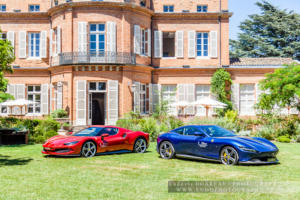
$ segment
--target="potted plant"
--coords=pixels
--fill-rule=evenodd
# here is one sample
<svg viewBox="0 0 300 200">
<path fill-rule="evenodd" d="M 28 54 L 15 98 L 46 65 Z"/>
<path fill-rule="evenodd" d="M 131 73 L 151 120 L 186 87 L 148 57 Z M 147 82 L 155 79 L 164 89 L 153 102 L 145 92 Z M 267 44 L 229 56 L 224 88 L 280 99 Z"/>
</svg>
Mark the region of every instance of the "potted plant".
<svg viewBox="0 0 300 200">
<path fill-rule="evenodd" d="M 67 122 L 63 123 L 62 127 L 63 127 L 64 130 L 70 130 L 71 125 Z"/>
</svg>

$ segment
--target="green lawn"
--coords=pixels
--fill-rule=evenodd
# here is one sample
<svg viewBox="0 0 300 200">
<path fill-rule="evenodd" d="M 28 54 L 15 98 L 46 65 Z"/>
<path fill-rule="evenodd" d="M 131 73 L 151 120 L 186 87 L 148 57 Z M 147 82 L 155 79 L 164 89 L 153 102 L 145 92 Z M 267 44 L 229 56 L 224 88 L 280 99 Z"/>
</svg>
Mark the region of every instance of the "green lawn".
<svg viewBox="0 0 300 200">
<path fill-rule="evenodd" d="M 4 146 L 0 147 L 0 199 L 10 199 L 15 200 L 22 199 L 27 199 L 32 200 L 37 199 L 50 200 L 71 199 L 152 199 L 156 200 L 163 199 L 259 199 L 265 200 L 268 199 L 300 199 L 300 190 L 276 194 L 238 193 L 217 194 L 211 193 L 189 193 L 171 194 L 167 192 L 167 185 L 169 180 L 183 180 L 190 181 L 213 180 L 228 180 L 237 181 L 246 180 L 285 181 L 295 182 L 300 184 L 300 144 L 277 144 L 280 150 L 278 157 L 281 163 L 280 165 L 258 166 L 236 166 L 230 167 L 215 163 L 177 159 L 169 160 L 160 159 L 155 149 L 156 144 L 152 143 L 147 153 L 143 154 L 135 154 L 131 153 L 115 155 L 98 156 L 91 158 L 66 158 L 44 157 L 41 153 L 41 145 L 13 146 Z"/>
</svg>

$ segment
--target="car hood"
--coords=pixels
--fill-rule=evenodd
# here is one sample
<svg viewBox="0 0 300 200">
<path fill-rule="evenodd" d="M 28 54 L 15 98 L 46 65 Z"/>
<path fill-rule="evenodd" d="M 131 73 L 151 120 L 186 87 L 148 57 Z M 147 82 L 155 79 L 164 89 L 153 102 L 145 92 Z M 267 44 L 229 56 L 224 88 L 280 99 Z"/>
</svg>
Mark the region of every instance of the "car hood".
<svg viewBox="0 0 300 200">
<path fill-rule="evenodd" d="M 258 151 L 261 152 L 277 151 L 278 150 L 276 146 L 270 142 L 268 142 L 255 138 L 244 136 L 236 136 L 232 137 L 226 137 L 226 139 L 231 139 L 229 140 L 233 141 L 239 145 L 244 146 L 248 148 L 250 148 L 249 147 Z"/>
<path fill-rule="evenodd" d="M 77 136 L 68 136 L 58 135 L 60 136 L 55 136 L 51 138 L 46 141 L 45 145 L 50 144 L 54 145 L 58 145 L 70 142 L 77 141 L 79 141 L 84 138 Z"/>
</svg>

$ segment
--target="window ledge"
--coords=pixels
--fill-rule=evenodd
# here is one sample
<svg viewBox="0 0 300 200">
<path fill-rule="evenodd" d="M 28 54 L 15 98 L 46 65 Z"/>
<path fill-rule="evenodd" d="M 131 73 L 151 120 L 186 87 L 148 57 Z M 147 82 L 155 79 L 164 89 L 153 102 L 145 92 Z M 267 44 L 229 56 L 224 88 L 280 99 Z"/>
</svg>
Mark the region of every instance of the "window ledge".
<svg viewBox="0 0 300 200">
<path fill-rule="evenodd" d="M 41 57 L 28 57 L 27 60 L 41 60 Z"/>
<path fill-rule="evenodd" d="M 200 57 L 196 57 L 196 59 L 200 60 L 204 59 L 205 60 L 211 59 L 211 57 L 207 56 L 198 56 Z"/>
<path fill-rule="evenodd" d="M 160 59 L 177 59 L 177 57 L 163 57 Z"/>
<path fill-rule="evenodd" d="M 43 116 L 43 114 L 39 113 L 28 113 L 24 116 L 30 116 L 28 117 L 35 116 Z"/>
</svg>

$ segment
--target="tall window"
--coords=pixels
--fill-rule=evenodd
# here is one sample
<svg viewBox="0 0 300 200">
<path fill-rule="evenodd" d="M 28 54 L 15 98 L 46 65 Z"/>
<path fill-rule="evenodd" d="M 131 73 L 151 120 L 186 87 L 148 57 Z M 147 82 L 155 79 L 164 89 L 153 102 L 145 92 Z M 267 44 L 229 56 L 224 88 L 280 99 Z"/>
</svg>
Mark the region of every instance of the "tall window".
<svg viewBox="0 0 300 200">
<path fill-rule="evenodd" d="M 164 12 L 174 12 L 174 5 L 164 5 L 163 8 Z"/>
<path fill-rule="evenodd" d="M 28 108 L 28 113 L 40 113 L 41 111 L 41 86 L 39 85 L 29 85 L 27 88 L 27 99 L 33 101 L 37 103 L 35 104 L 29 105 Z"/>
<path fill-rule="evenodd" d="M 198 32 L 196 38 L 197 36 L 196 40 L 197 44 L 197 56 L 200 57 L 204 57 L 208 56 L 208 33 Z"/>
<path fill-rule="evenodd" d="M 39 12 L 40 10 L 40 5 L 29 5 L 29 12 Z"/>
<path fill-rule="evenodd" d="M 0 12 L 6 12 L 6 5 L 2 4 L 1 6 L 0 4 Z"/>
<path fill-rule="evenodd" d="M 163 32 L 163 57 L 175 57 L 175 32 Z"/>
<path fill-rule="evenodd" d="M 140 84 L 140 110 L 141 114 L 148 114 L 149 112 L 149 89 L 148 85 L 144 84 Z"/>
<path fill-rule="evenodd" d="M 255 85 L 253 84 L 241 84 L 240 87 L 240 114 L 243 115 L 253 115 L 254 113 L 255 95 Z"/>
<path fill-rule="evenodd" d="M 142 33 L 141 38 L 141 44 L 142 42 L 141 47 L 141 55 L 147 55 L 148 53 L 148 30 L 142 29 L 141 30 L 141 35 Z"/>
<path fill-rule="evenodd" d="M 90 54 L 93 55 L 104 55 L 105 49 L 105 24 L 90 24 Z"/>
<path fill-rule="evenodd" d="M 167 101 L 169 106 L 169 112 L 172 113 L 176 113 L 176 107 L 171 105 L 172 104 L 176 102 L 176 85 L 162 85 L 161 89 L 162 91 L 162 97 L 163 101 Z"/>
<path fill-rule="evenodd" d="M 207 5 L 198 5 L 197 8 L 197 12 L 207 12 Z"/>
<path fill-rule="evenodd" d="M 196 101 L 201 99 L 205 97 L 210 97 L 210 85 L 196 85 Z M 198 106 L 197 107 L 197 115 L 204 116 L 206 115 L 206 111 L 205 108 Z"/>
<path fill-rule="evenodd" d="M 29 56 L 32 57 L 40 57 L 40 33 L 29 33 Z"/>
</svg>

